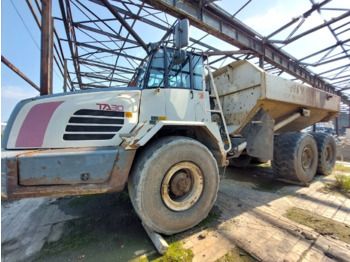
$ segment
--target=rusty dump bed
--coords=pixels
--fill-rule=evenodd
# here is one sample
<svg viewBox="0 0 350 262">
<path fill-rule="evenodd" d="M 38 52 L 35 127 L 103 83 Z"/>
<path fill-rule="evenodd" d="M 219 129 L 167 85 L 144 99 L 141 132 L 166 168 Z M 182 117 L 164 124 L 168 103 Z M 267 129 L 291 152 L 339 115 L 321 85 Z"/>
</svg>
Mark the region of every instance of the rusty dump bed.
<svg viewBox="0 0 350 262">
<path fill-rule="evenodd" d="M 232 135 L 237 134 L 258 110 L 262 108 L 274 119 L 276 124 L 282 121 L 290 116 L 301 108 L 310 110 L 310 117 L 302 116 L 291 123 L 278 130 L 279 133 L 301 130 L 317 122 L 326 122 L 336 117 L 340 109 L 340 97 L 330 93 L 275 76 L 267 73 L 258 67 L 247 61 L 237 61 L 217 70 L 213 74 L 215 84 L 217 88 L 226 122 L 228 126 L 229 131 Z"/>
</svg>

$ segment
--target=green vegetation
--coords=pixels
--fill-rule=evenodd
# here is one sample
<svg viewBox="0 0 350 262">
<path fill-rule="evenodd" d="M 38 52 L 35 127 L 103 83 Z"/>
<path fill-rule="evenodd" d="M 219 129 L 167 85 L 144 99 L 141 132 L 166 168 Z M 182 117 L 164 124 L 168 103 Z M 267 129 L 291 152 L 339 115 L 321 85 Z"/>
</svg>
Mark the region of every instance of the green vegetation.
<svg viewBox="0 0 350 262">
<path fill-rule="evenodd" d="M 183 248 L 181 243 L 179 242 L 175 242 L 171 244 L 170 243 L 169 248 L 165 255 L 161 257 L 154 260 L 152 261 L 155 262 L 191 262 L 194 256 L 193 251 L 190 249 L 185 249 Z"/>
<path fill-rule="evenodd" d="M 339 238 L 342 241 L 350 244 L 350 228 L 341 223 L 331 220 L 302 209 L 294 207 L 288 211 L 285 215 L 287 218 L 300 224 L 304 225 L 313 229 L 317 232 L 322 235 L 328 235 Z"/>
<path fill-rule="evenodd" d="M 335 187 L 336 187 L 345 192 L 350 192 L 350 176 L 344 175 L 335 175 L 336 180 Z"/>
<path fill-rule="evenodd" d="M 335 183 L 333 183 L 325 182 L 325 187 L 319 189 L 318 191 L 324 193 L 329 194 L 333 194 L 340 195 L 346 198 L 350 198 L 350 176 L 337 174 L 339 175 L 335 175 L 336 180 Z"/>
<path fill-rule="evenodd" d="M 336 163 L 334 169 L 334 171 L 346 172 L 350 172 L 350 167 L 348 166 L 342 165 L 344 164 Z"/>
<path fill-rule="evenodd" d="M 251 262 L 258 261 L 255 259 L 249 254 L 245 251 L 241 249 L 238 247 L 236 247 L 221 258 L 215 261 L 218 262 Z"/>
</svg>

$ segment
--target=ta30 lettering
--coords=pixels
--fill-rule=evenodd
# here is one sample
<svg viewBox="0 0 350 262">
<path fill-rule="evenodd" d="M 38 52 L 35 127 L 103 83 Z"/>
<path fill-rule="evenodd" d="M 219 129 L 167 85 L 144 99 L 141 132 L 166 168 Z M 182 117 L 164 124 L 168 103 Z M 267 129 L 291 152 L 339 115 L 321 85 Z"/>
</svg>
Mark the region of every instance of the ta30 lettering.
<svg viewBox="0 0 350 262">
<path fill-rule="evenodd" d="M 114 111 L 120 111 L 120 112 L 124 111 L 124 106 L 122 105 L 113 105 L 105 104 L 97 103 L 95 104 L 99 106 L 99 110 Z"/>
</svg>

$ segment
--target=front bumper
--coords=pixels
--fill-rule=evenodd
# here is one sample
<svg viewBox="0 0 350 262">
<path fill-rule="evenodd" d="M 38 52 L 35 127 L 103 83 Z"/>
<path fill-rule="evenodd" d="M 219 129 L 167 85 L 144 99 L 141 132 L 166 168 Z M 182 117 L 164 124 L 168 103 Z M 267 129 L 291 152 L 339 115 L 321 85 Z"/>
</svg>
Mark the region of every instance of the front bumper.
<svg viewBox="0 0 350 262">
<path fill-rule="evenodd" d="M 93 148 L 79 148 L 21 151 L 2 151 L 1 158 L 1 163 L 2 197 L 14 199 L 21 198 L 91 194 L 111 192 L 119 192 L 123 190 L 135 155 L 135 150 L 126 151 L 121 147 L 95 147 Z"/>
</svg>

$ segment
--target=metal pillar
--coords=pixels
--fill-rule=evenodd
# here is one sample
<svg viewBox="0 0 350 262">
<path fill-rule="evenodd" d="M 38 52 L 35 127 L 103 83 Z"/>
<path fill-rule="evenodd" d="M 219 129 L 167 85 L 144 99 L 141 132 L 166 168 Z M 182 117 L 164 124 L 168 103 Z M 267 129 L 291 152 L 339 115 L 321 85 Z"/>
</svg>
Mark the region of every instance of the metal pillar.
<svg viewBox="0 0 350 262">
<path fill-rule="evenodd" d="M 64 59 L 64 79 L 63 92 L 67 92 L 67 77 L 68 73 L 67 64 L 67 59 Z"/>
<path fill-rule="evenodd" d="M 52 75 L 53 61 L 53 45 L 52 14 L 51 16 L 52 8 L 52 0 L 42 0 L 42 18 L 41 22 L 42 26 L 41 37 L 41 65 L 40 88 L 40 96 L 45 95 L 52 94 L 52 81 L 53 73 Z"/>
<path fill-rule="evenodd" d="M 340 116 L 336 117 L 335 122 L 336 135 L 339 136 L 339 117 Z"/>
<path fill-rule="evenodd" d="M 264 65 L 265 59 L 264 61 L 264 56 L 259 56 L 259 67 L 264 70 Z"/>
</svg>

